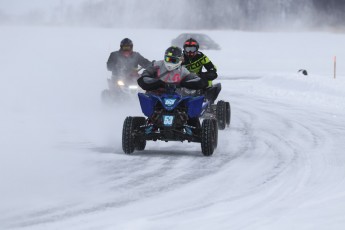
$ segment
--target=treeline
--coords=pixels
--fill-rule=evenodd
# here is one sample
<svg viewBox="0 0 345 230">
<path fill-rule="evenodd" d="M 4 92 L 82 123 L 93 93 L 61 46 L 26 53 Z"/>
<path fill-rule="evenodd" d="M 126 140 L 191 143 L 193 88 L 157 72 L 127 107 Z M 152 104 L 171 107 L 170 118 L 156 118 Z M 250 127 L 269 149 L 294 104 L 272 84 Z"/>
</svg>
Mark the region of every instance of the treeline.
<svg viewBox="0 0 345 230">
<path fill-rule="evenodd" d="M 151 0 L 149 5 L 147 1 L 139 0 L 108 0 L 96 1 L 89 0 L 82 5 L 80 11 L 84 22 L 107 26 L 122 27 L 120 26 L 141 27 L 193 29 L 227 29 L 256 30 L 282 28 L 303 28 L 332 27 L 345 25 L 345 0 L 187 0 Z"/>
<path fill-rule="evenodd" d="M 50 12 L 31 11 L 26 14 L 16 18 L 12 16 L 0 11 L 0 22 L 12 22 L 21 21 L 37 23 L 71 25 L 99 26 L 104 27 L 143 28 L 195 29 L 220 29 L 253 30 L 292 29 L 296 29 L 328 27 L 340 27 L 345 26 L 345 0 L 187 0 L 101 0 L 86 0 L 77 6 L 69 4 L 68 1 L 61 0 L 59 4 Z"/>
<path fill-rule="evenodd" d="M 313 0 L 313 6 L 319 15 L 315 18 L 316 24 L 327 25 L 344 26 L 345 24 L 345 0 Z"/>
<path fill-rule="evenodd" d="M 190 4 L 196 6 L 198 22 L 202 22 L 202 26 L 209 28 L 219 28 L 242 29 L 249 30 L 254 29 L 287 28 L 299 28 L 336 27 L 345 25 L 345 0 L 189 0 Z"/>
</svg>

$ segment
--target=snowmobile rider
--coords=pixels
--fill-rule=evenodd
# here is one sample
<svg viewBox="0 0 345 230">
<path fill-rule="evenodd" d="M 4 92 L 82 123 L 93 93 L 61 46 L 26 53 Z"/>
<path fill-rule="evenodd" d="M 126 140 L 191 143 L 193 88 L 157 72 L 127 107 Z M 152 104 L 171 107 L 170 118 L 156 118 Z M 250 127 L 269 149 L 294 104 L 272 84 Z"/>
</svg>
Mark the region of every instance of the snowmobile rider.
<svg viewBox="0 0 345 230">
<path fill-rule="evenodd" d="M 212 105 L 218 96 L 221 89 L 221 85 L 220 83 L 213 85 L 212 81 L 218 77 L 217 70 L 213 63 L 209 59 L 206 55 L 199 51 L 199 43 L 195 39 L 191 38 L 186 40 L 183 47 L 183 53 L 184 57 L 182 65 L 186 67 L 190 72 L 198 74 L 199 77 L 208 81 L 208 88 L 206 89 L 206 93 L 205 97 L 210 100 Z M 202 72 L 204 66 L 205 70 L 206 68 L 206 72 Z"/>
<path fill-rule="evenodd" d="M 107 69 L 112 72 L 112 79 L 119 76 L 132 77 L 139 77 L 138 72 L 138 64 L 143 68 L 145 68 L 152 65 L 152 64 L 149 60 L 145 58 L 138 52 L 133 51 L 133 42 L 129 38 L 125 38 L 121 41 L 119 50 L 111 53 L 108 59 L 107 64 Z"/>
<path fill-rule="evenodd" d="M 183 56 L 182 49 L 175 46 L 170 46 L 165 52 L 164 56 L 164 60 L 154 62 L 153 66 L 148 68 L 142 73 L 140 78 L 138 79 L 138 83 L 141 88 L 148 91 L 153 91 L 157 93 L 164 92 L 165 87 L 166 83 L 171 83 L 175 84 L 191 89 L 203 89 L 207 87 L 207 81 L 201 78 L 195 73 L 190 73 L 184 66 L 180 66 L 183 61 Z"/>
</svg>

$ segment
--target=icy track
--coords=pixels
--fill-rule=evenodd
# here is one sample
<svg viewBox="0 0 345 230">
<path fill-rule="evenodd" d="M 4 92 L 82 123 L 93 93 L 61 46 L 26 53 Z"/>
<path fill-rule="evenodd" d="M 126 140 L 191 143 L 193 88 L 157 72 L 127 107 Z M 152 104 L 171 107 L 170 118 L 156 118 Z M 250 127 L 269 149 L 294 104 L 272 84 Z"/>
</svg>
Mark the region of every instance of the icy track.
<svg viewBox="0 0 345 230">
<path fill-rule="evenodd" d="M 218 148 L 212 157 L 203 157 L 199 144 L 172 142 L 149 142 L 145 151 L 126 156 L 121 149 L 122 124 L 126 115 L 141 115 L 138 102 L 134 100 L 121 107 L 103 108 L 100 102 L 100 91 L 106 87 L 106 79 L 109 75 L 104 66 L 110 52 L 117 49 L 121 38 L 129 37 L 133 40 L 135 49 L 148 58 L 157 60 L 161 58 L 171 39 L 183 31 L 38 28 L 1 27 L 0 83 L 0 229 L 46 230 L 55 229 L 91 230 L 136 229 L 140 230 L 163 229 L 188 229 L 305 230 L 340 230 L 345 228 L 345 61 L 344 35 L 323 33 L 253 33 L 214 31 L 205 31 L 221 45 L 222 51 L 204 51 L 218 68 L 223 89 L 219 98 L 230 101 L 232 110 L 231 128 L 219 132 Z M 334 80 L 332 74 L 332 55 L 338 55 L 338 77 Z M 296 71 L 306 67 L 310 76 L 299 76 Z"/>
</svg>

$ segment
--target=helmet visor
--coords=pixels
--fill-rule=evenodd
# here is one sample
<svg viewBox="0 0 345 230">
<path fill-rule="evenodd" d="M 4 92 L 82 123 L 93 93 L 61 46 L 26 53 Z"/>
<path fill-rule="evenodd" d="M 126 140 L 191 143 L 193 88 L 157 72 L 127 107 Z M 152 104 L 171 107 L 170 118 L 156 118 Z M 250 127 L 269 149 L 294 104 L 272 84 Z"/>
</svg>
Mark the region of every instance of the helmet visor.
<svg viewBox="0 0 345 230">
<path fill-rule="evenodd" d="M 176 64 L 180 62 L 178 61 L 182 60 L 178 57 L 170 56 L 165 56 L 165 60 L 164 58 L 165 62 Z"/>
<path fill-rule="evenodd" d="M 130 45 L 123 45 L 122 47 L 121 45 L 121 50 L 126 51 L 131 51 L 132 50 L 132 46 Z"/>
<path fill-rule="evenodd" d="M 197 48 L 194 46 L 192 46 L 188 47 L 188 46 L 184 48 L 186 52 L 196 52 Z"/>
</svg>

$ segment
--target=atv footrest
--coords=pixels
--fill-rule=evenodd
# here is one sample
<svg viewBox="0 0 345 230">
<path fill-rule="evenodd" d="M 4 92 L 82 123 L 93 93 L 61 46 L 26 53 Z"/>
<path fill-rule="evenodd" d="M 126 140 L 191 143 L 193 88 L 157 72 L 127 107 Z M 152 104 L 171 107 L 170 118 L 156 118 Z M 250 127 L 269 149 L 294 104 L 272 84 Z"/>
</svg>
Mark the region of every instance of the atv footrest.
<svg viewBox="0 0 345 230">
<path fill-rule="evenodd" d="M 170 131 L 161 130 L 161 131 L 149 133 L 141 134 L 142 135 L 137 135 L 137 138 L 148 140 L 152 140 L 155 141 L 159 140 L 164 141 L 181 141 L 181 142 L 185 141 L 192 142 L 196 142 L 200 143 L 201 141 L 200 137 L 192 133 L 190 134 L 182 132 L 178 130 L 168 130 Z"/>
</svg>

